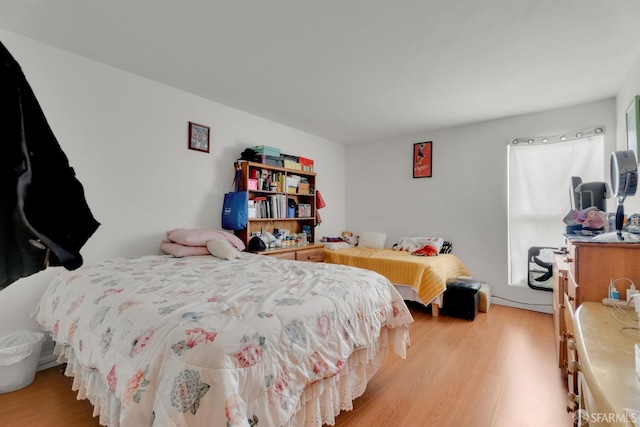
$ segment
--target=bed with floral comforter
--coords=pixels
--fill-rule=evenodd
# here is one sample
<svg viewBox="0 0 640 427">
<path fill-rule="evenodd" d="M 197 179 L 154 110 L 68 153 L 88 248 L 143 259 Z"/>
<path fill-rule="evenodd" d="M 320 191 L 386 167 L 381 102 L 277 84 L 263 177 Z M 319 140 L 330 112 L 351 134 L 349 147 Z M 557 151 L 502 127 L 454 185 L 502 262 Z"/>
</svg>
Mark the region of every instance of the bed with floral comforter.
<svg viewBox="0 0 640 427">
<path fill-rule="evenodd" d="M 352 408 L 351 401 L 363 393 L 366 385 L 386 356 L 389 340 L 399 356 L 405 357 L 411 316 L 401 297 L 389 281 L 377 273 L 338 265 L 281 260 L 263 256 L 243 253 L 241 259 L 223 260 L 210 256 L 175 258 L 168 256 L 147 256 L 110 260 L 59 273 L 47 288 L 33 318 L 51 334 L 61 361 L 67 362 L 67 375 L 73 375 L 79 398 L 89 398 L 102 425 L 117 426 L 157 425 L 162 426 L 292 426 L 332 424 L 339 411 Z"/>
</svg>

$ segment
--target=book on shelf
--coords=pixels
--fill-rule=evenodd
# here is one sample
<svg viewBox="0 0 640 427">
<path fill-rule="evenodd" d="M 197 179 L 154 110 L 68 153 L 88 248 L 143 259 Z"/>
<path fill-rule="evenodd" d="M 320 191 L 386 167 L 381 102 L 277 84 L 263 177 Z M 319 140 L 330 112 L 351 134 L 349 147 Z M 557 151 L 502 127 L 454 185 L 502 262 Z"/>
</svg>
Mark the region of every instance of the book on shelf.
<svg viewBox="0 0 640 427">
<path fill-rule="evenodd" d="M 271 214 L 271 218 L 286 218 L 286 199 L 284 194 L 279 194 L 270 196 Z"/>
<path fill-rule="evenodd" d="M 269 198 L 270 208 L 271 214 L 270 218 L 278 218 L 278 208 L 277 199 L 276 195 L 271 195 Z"/>
<path fill-rule="evenodd" d="M 272 194 L 274 195 L 255 197 L 249 200 L 249 209 L 255 209 L 255 216 L 250 216 L 250 218 L 275 218 L 273 219 L 287 218 L 287 202 L 285 194 Z"/>
<path fill-rule="evenodd" d="M 264 206 L 264 202 L 266 201 L 266 197 L 255 197 L 248 201 L 253 202 L 255 207 L 255 214 L 256 214 L 255 218 L 264 218 L 266 214 Z M 251 205 L 248 206 L 251 207 Z"/>
</svg>

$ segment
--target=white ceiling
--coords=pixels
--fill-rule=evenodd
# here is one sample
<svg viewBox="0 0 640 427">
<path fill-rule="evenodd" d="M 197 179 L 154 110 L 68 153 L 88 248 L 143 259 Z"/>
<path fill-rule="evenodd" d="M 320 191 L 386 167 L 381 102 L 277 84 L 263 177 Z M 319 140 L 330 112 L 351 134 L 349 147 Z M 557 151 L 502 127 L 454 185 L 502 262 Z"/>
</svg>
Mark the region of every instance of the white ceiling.
<svg viewBox="0 0 640 427">
<path fill-rule="evenodd" d="M 342 143 L 356 143 L 399 138 L 439 128 L 573 105 L 616 96 L 640 51 L 640 0 L 277 0 L 0 0 L 0 27 L 267 119 Z"/>
</svg>

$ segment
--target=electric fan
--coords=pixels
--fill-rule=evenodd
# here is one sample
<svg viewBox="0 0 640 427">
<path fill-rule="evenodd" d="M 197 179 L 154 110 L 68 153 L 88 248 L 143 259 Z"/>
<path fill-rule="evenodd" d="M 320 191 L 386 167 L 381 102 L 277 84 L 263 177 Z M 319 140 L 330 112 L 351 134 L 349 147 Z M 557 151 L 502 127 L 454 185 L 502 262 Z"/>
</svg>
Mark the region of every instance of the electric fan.
<svg viewBox="0 0 640 427">
<path fill-rule="evenodd" d="M 627 196 L 635 195 L 638 181 L 638 174 L 636 157 L 632 150 L 625 150 L 623 151 L 617 151 L 612 153 L 610 166 L 611 180 L 614 195 L 617 199 L 618 205 L 615 217 L 615 223 L 616 231 L 598 236 L 593 240 L 602 241 L 632 241 L 636 242 L 639 240 L 638 236 L 622 231 L 624 219 L 624 202 Z"/>
</svg>

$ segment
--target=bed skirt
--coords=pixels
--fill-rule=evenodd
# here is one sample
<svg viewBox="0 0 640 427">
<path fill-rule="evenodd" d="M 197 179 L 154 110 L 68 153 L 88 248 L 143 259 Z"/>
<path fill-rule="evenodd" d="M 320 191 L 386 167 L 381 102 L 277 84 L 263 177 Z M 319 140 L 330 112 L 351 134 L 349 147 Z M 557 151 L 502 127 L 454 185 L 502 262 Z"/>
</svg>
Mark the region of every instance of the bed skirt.
<svg viewBox="0 0 640 427">
<path fill-rule="evenodd" d="M 380 336 L 374 345 L 355 350 L 348 359 L 345 367 L 338 375 L 318 381 L 307 386 L 303 392 L 293 415 L 285 427 L 320 427 L 324 425 L 335 425 L 335 419 L 341 411 L 353 410 L 352 402 L 363 394 L 369 381 L 382 365 L 389 352 L 389 335 L 391 335 L 395 352 L 401 357 L 406 358 L 406 349 L 409 345 L 408 328 L 389 329 L 385 327 L 380 330 Z M 93 416 L 99 416 L 99 423 L 104 426 L 119 427 L 120 401 L 110 392 L 101 374 L 96 370 L 82 366 L 77 361 L 71 346 L 55 343 L 54 354 L 58 356 L 58 362 L 67 364 L 64 374 L 73 379 L 72 391 L 78 391 L 77 400 L 88 399 L 94 407 Z"/>
</svg>

